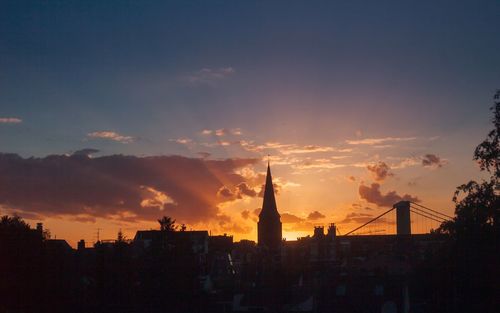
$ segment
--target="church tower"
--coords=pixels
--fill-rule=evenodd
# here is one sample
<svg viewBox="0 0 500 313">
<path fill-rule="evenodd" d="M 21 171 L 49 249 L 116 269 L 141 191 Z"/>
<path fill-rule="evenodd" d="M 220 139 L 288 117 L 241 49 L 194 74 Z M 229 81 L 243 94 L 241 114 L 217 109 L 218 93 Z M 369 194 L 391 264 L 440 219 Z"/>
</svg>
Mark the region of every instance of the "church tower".
<svg viewBox="0 0 500 313">
<path fill-rule="evenodd" d="M 277 251 L 281 248 L 282 234 L 282 226 L 275 199 L 275 196 L 270 167 L 268 162 L 266 181 L 264 189 L 264 192 L 262 209 L 259 215 L 258 228 L 258 245 L 262 247 L 266 247 L 270 250 Z"/>
</svg>

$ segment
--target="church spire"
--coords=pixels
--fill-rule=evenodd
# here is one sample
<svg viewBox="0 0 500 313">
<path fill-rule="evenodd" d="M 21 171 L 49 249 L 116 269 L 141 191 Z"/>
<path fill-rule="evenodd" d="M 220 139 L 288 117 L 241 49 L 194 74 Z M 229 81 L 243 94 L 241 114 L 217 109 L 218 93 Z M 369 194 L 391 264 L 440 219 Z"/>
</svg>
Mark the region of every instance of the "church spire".
<svg viewBox="0 0 500 313">
<path fill-rule="evenodd" d="M 269 161 L 268 158 L 268 163 L 266 179 L 264 190 L 262 209 L 259 215 L 258 228 L 258 245 L 275 253 L 279 253 L 282 239 L 282 226 L 276 203 Z"/>
<path fill-rule="evenodd" d="M 267 168 L 266 181 L 264 189 L 263 203 L 261 212 L 258 217 L 265 216 L 279 216 L 276 203 L 274 189 L 270 167 L 269 158 L 268 160 L 268 164 Z"/>
</svg>

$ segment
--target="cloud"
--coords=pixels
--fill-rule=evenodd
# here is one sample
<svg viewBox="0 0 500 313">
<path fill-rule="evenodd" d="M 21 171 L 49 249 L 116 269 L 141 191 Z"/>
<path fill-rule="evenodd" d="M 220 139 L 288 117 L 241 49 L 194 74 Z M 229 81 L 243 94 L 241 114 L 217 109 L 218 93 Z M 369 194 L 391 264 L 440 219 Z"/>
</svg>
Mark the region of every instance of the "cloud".
<svg viewBox="0 0 500 313">
<path fill-rule="evenodd" d="M 83 156 L 90 157 L 94 154 L 98 153 L 99 151 L 98 149 L 88 148 L 83 148 L 85 149 L 78 150 L 72 153 L 73 156 Z"/>
<path fill-rule="evenodd" d="M 229 130 L 223 129 L 218 129 L 214 131 L 215 135 L 220 137 L 223 136 L 227 135 L 228 131 Z"/>
<path fill-rule="evenodd" d="M 247 183 L 245 182 L 240 182 L 234 186 L 234 190 L 232 190 L 228 187 L 226 186 L 222 186 L 217 192 L 217 196 L 223 198 L 234 200 L 237 199 L 241 199 L 244 197 L 256 197 L 258 193 Z"/>
<path fill-rule="evenodd" d="M 318 211 L 313 211 L 315 212 L 311 212 L 308 216 L 307 219 L 310 220 L 316 220 L 320 219 L 325 218 L 325 215 L 324 215 Z"/>
<path fill-rule="evenodd" d="M 238 197 L 248 196 L 249 197 L 255 197 L 257 194 L 257 192 L 253 189 L 246 183 L 244 182 L 242 182 L 238 184 L 237 183 L 236 188 Z"/>
<path fill-rule="evenodd" d="M 239 224 L 235 223 L 230 216 L 224 214 L 220 214 L 216 216 L 216 220 L 218 221 L 219 231 L 233 233 L 246 234 L 250 233 L 252 231 L 253 227 L 239 223 Z"/>
<path fill-rule="evenodd" d="M 311 232 L 313 231 L 315 226 L 318 226 L 309 221 L 303 220 L 304 221 L 296 222 L 297 223 L 284 224 L 283 227 L 285 231 L 306 231 Z"/>
<path fill-rule="evenodd" d="M 189 83 L 194 85 L 207 84 L 212 84 L 233 75 L 235 73 L 235 69 L 231 67 L 223 67 L 219 68 L 204 68 L 196 72 L 190 74 L 184 77 L 183 80 Z"/>
<path fill-rule="evenodd" d="M 233 223 L 229 225 L 225 225 L 221 227 L 221 230 L 225 232 L 231 233 L 248 234 L 253 230 L 253 227 L 247 225 L 243 225 L 235 223 Z"/>
<path fill-rule="evenodd" d="M 245 210 L 241 212 L 241 215 L 244 220 L 245 218 L 245 220 L 250 218 L 252 216 L 250 215 L 251 213 L 249 210 Z"/>
<path fill-rule="evenodd" d="M 384 195 L 380 190 L 380 184 L 376 183 L 372 183 L 370 186 L 366 186 L 363 184 L 360 185 L 358 190 L 360 197 L 370 203 L 376 204 L 377 206 L 386 207 L 392 207 L 396 203 L 403 200 L 417 202 L 421 201 L 416 197 L 406 194 L 402 196 L 398 195 L 395 191 L 390 191 Z"/>
<path fill-rule="evenodd" d="M 343 223 L 347 224 L 351 223 L 356 224 L 363 224 L 368 222 L 372 220 L 372 219 L 376 216 L 371 214 L 365 213 L 358 213 L 352 212 L 354 213 L 348 213 L 345 217 L 340 223 Z M 376 224 L 371 224 L 378 227 L 382 227 L 384 226 L 380 224 L 386 224 L 392 225 L 396 223 L 396 222 L 384 217 L 380 217 L 382 218 L 377 219 Z M 373 231 L 368 231 L 368 233 L 375 232 L 378 230 L 371 230 Z M 362 232 L 366 232 L 366 228 L 365 230 L 361 229 L 360 231 Z M 385 229 L 379 229 L 378 231 L 385 231 Z"/>
<path fill-rule="evenodd" d="M 217 192 L 217 196 L 219 197 L 226 198 L 232 198 L 234 197 L 234 193 L 226 186 L 222 186 Z"/>
<path fill-rule="evenodd" d="M 352 209 L 355 210 L 362 209 L 370 211 L 374 210 L 373 209 L 369 207 L 365 206 L 361 205 L 363 204 L 357 203 L 352 203 Z"/>
<path fill-rule="evenodd" d="M 376 181 L 382 181 L 386 179 L 388 177 L 394 176 L 394 174 L 390 172 L 390 167 L 384 162 L 379 161 L 379 162 L 373 165 L 367 165 L 367 170 L 371 172 L 373 176 Z"/>
<path fill-rule="evenodd" d="M 275 150 L 279 153 L 283 155 L 311 154 L 315 153 L 334 152 L 349 152 L 353 150 L 349 149 L 338 149 L 334 147 L 328 146 L 310 145 L 288 144 L 274 141 L 266 142 L 262 144 L 258 144 L 253 141 L 248 141 L 242 140 L 238 142 L 242 148 L 248 151 L 253 152 L 262 152 L 268 150 Z M 343 156 L 340 156 L 336 158 L 343 158 Z"/>
<path fill-rule="evenodd" d="M 87 137 L 93 139 L 105 139 L 114 141 L 126 144 L 131 143 L 135 141 L 134 137 L 122 135 L 116 132 L 112 131 L 99 131 L 95 132 L 87 133 Z"/>
<path fill-rule="evenodd" d="M 243 134 L 243 133 L 241 129 L 242 128 L 236 128 L 231 130 L 231 134 L 232 134 L 236 136 L 244 135 Z"/>
<path fill-rule="evenodd" d="M 186 145 L 192 143 L 192 140 L 188 138 L 179 138 L 177 139 L 170 139 L 170 141 L 173 141 L 179 144 Z"/>
<path fill-rule="evenodd" d="M 284 223 L 298 223 L 304 221 L 304 219 L 292 214 L 288 213 L 282 213 L 281 216 L 281 222 Z"/>
<path fill-rule="evenodd" d="M 181 222 L 200 222 L 215 218 L 219 212 L 218 206 L 229 200 L 217 196 L 223 186 L 234 186 L 246 180 L 234 172 L 238 169 L 256 163 L 258 159 L 238 159 L 210 160 L 177 156 L 159 156 L 143 157 L 115 155 L 90 158 L 79 155 L 52 155 L 41 158 L 23 158 L 15 154 L 0 154 L 0 206 L 14 210 L 46 216 L 88 216 L 131 221 L 147 220 L 152 222 L 162 215 L 169 215 Z"/>
<path fill-rule="evenodd" d="M 418 176 L 413 178 L 409 181 L 408 181 L 407 185 L 411 187 L 414 187 L 418 185 L 420 180 L 421 180 L 422 177 Z"/>
<path fill-rule="evenodd" d="M 340 222 L 343 223 L 364 223 L 369 221 L 374 217 L 372 214 L 364 213 L 359 213 L 351 212 L 353 213 L 348 213 L 345 218 Z"/>
<path fill-rule="evenodd" d="M 281 221 L 284 225 L 284 230 L 289 231 L 313 231 L 315 225 L 310 221 L 316 221 L 325 217 L 324 215 L 317 211 L 314 211 L 309 214 L 307 218 L 302 218 L 293 214 L 289 213 L 281 213 Z"/>
<path fill-rule="evenodd" d="M 352 145 L 379 145 L 388 142 L 392 142 L 411 141 L 417 139 L 416 137 L 386 137 L 382 138 L 370 138 L 355 140 L 346 140 L 346 143 Z"/>
<path fill-rule="evenodd" d="M 284 147 L 286 148 L 280 150 L 281 153 L 285 155 L 292 154 L 306 154 L 310 153 L 327 152 L 331 152 L 336 151 L 336 149 L 332 147 L 326 146 L 308 145 L 304 145 L 306 146 L 302 146 Z"/>
<path fill-rule="evenodd" d="M 0 124 L 17 124 L 22 123 L 22 119 L 13 117 L 0 117 Z"/>
<path fill-rule="evenodd" d="M 400 157 L 388 157 L 388 159 L 396 159 L 397 161 L 396 163 L 392 163 L 391 166 L 392 169 L 401 169 L 418 165 L 419 163 L 420 165 L 420 158 L 416 157 L 398 158 Z"/>
<path fill-rule="evenodd" d="M 306 169 L 313 169 L 328 170 L 347 167 L 349 165 L 341 164 L 337 163 L 330 160 L 320 159 L 312 160 L 308 159 L 310 160 L 305 160 L 301 163 L 292 165 L 293 168 L 301 170 Z"/>
<path fill-rule="evenodd" d="M 348 213 L 345 217 L 340 223 L 349 223 L 362 224 L 370 221 L 376 216 L 371 214 L 365 213 L 358 213 L 354 212 L 352 213 Z M 394 224 L 394 221 L 391 221 L 383 217 L 377 220 L 377 222 L 381 222 L 387 224 Z"/>
<path fill-rule="evenodd" d="M 202 151 L 197 153 L 201 158 L 207 158 L 211 156 L 211 153 L 207 152 L 205 152 Z"/>
<path fill-rule="evenodd" d="M 447 161 L 434 154 L 427 154 L 422 157 L 422 165 L 425 167 L 430 167 L 439 168 L 447 164 Z"/>
<path fill-rule="evenodd" d="M 212 135 L 212 134 L 216 136 L 221 137 L 229 135 L 239 136 L 243 134 L 242 129 L 240 128 L 227 129 L 225 128 L 222 128 L 213 130 L 209 129 L 205 129 L 201 131 L 201 134 L 204 135 Z"/>
</svg>

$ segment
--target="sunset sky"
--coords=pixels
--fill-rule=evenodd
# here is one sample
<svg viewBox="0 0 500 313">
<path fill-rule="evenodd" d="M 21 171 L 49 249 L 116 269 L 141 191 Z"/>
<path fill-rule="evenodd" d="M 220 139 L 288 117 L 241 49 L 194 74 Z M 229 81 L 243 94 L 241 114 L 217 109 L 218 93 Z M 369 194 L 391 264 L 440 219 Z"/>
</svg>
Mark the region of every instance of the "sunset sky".
<svg viewBox="0 0 500 313">
<path fill-rule="evenodd" d="M 115 238 L 119 228 L 131 239 L 137 229 L 158 228 L 156 219 L 168 214 L 191 229 L 208 229 L 214 234 L 231 233 L 235 238 L 256 240 L 256 214 L 262 203 L 261 192 L 268 155 L 278 192 L 277 199 L 285 236 L 289 240 L 312 233 L 313 226 L 336 222 L 343 233 L 385 210 L 401 199 L 412 199 L 449 215 L 453 214 L 452 195 L 457 185 L 482 176 L 472 158 L 474 147 L 484 139 L 490 127 L 492 96 L 500 84 L 500 1 L 476 1 L 24 1 L 1 1 L 0 11 L 0 215 L 17 213 L 33 225 L 40 220 L 56 236 L 74 245 L 79 238 L 94 242 L 99 227 L 101 238 Z"/>
</svg>

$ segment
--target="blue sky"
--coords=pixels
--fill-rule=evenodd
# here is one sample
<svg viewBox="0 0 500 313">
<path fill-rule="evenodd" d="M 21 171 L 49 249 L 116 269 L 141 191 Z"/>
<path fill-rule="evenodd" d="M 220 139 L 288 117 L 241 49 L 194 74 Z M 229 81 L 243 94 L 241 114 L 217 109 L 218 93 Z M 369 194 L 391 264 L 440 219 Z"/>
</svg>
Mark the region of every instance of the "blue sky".
<svg viewBox="0 0 500 313">
<path fill-rule="evenodd" d="M 312 145 L 340 149 L 348 147 L 347 141 L 378 138 L 416 138 L 419 144 L 398 141 L 402 146 L 360 151 L 351 163 L 383 161 L 388 163 L 395 158 L 417 158 L 429 152 L 447 160 L 448 174 L 441 184 L 448 200 L 451 190 L 477 170 L 470 161 L 473 149 L 487 133 L 491 97 L 500 84 L 500 2 L 493 1 L 124 1 L 1 1 L 0 6 L 0 118 L 16 118 L 22 121 L 0 123 L 0 150 L 26 157 L 69 153 L 85 148 L 97 148 L 101 154 L 162 155 L 178 154 L 196 158 L 199 152 L 210 152 L 212 158 L 262 157 L 269 153 L 283 157 L 280 151 L 244 149 L 236 141 L 252 142 L 256 145 L 275 142 L 303 147 Z M 293 182 L 294 169 L 277 166 L 278 175 Z M 322 178 L 315 173 L 299 179 L 302 185 Z M 224 139 L 214 133 L 219 129 L 227 130 Z M 392 184 L 393 189 L 403 188 L 400 181 Z M 408 180 L 418 174 L 400 174 Z M 213 130 L 211 135 L 203 135 L 202 130 Z M 462 175 L 452 171 L 464 168 Z M 286 162 L 309 162 L 303 159 Z"/>
</svg>

